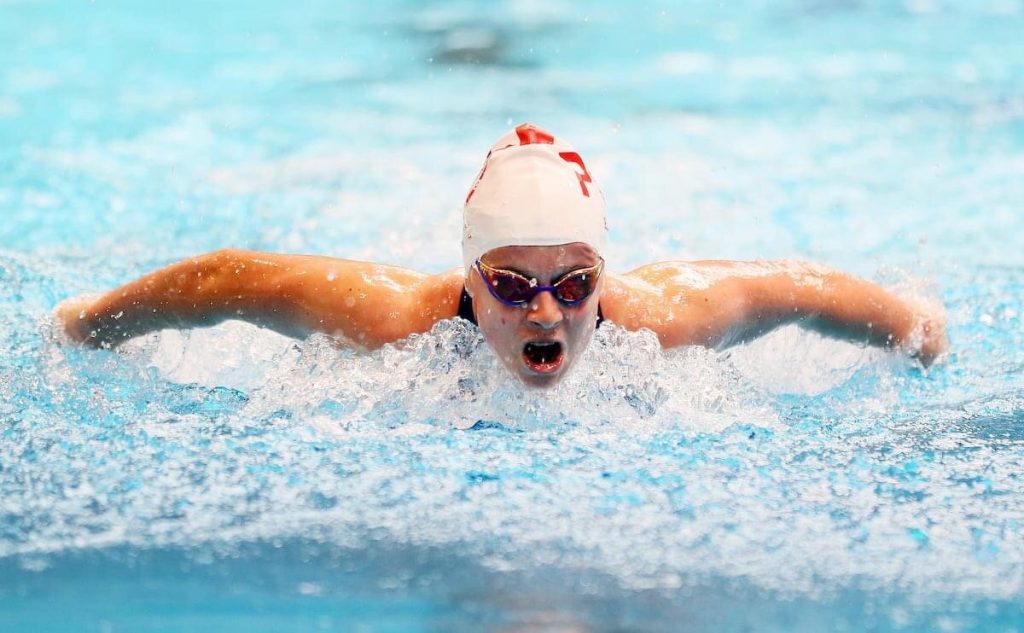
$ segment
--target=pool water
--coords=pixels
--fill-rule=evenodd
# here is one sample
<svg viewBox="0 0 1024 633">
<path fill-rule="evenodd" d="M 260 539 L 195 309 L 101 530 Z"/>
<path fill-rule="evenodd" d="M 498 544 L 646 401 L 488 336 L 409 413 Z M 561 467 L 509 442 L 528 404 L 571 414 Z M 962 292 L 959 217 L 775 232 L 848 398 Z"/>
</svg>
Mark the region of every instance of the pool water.
<svg viewBox="0 0 1024 633">
<path fill-rule="evenodd" d="M 1024 249 L 1024 4 L 1020 0 L 867 2 L 828 0 L 730 3 L 388 2 L 370 8 L 338 3 L 0 2 L 0 414 L 0 631 L 913 631 L 1024 630 Z M 226 246 L 343 256 L 437 272 L 459 265 L 460 203 L 490 144 L 509 127 L 529 119 L 573 141 L 606 194 L 610 217 L 609 268 L 619 271 L 657 259 L 801 258 L 844 269 L 946 310 L 953 353 L 929 370 L 896 356 L 787 329 L 733 351 L 661 350 L 651 335 L 602 326 L 578 369 L 553 392 L 525 392 L 508 378 L 474 327 L 453 320 L 396 347 L 360 355 L 320 337 L 298 342 L 242 324 L 145 336 L 111 353 L 63 345 L 48 316 L 62 298 L 101 291 L 176 259 Z"/>
</svg>

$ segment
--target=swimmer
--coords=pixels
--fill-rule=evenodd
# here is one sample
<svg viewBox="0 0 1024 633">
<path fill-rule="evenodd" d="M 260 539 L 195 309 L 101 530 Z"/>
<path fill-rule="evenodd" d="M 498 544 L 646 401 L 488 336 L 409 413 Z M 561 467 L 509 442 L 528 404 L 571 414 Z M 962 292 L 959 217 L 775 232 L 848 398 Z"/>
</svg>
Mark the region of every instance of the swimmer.
<svg viewBox="0 0 1024 633">
<path fill-rule="evenodd" d="M 839 339 L 901 351 L 929 365 L 948 347 L 943 318 L 899 298 L 872 283 L 830 269 L 799 262 L 676 261 L 651 264 L 620 275 L 607 270 L 604 263 L 607 229 L 603 196 L 581 157 L 568 143 L 529 123 L 508 132 L 492 147 L 464 203 L 463 268 L 431 276 L 401 268 L 320 256 L 286 255 L 228 249 L 194 257 L 165 267 L 94 299 L 72 299 L 58 306 L 56 315 L 72 339 L 93 346 L 112 347 L 129 338 L 160 329 L 208 326 L 235 318 L 297 338 L 320 332 L 343 338 L 365 348 L 376 348 L 431 329 L 438 321 L 460 317 L 475 323 L 505 366 L 527 386 L 551 387 L 568 373 L 604 320 L 631 330 L 650 329 L 666 348 L 696 344 L 718 349 L 744 342 L 790 323 Z"/>
</svg>

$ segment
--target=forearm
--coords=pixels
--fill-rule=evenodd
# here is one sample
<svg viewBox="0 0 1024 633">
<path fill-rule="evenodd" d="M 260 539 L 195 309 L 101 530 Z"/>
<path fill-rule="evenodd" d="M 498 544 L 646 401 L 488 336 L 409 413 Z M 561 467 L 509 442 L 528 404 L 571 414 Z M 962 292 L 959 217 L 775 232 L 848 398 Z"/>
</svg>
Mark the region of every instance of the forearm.
<svg viewBox="0 0 1024 633">
<path fill-rule="evenodd" d="M 901 347 L 908 343 L 919 323 L 919 315 L 911 305 L 872 283 L 843 274 L 831 273 L 824 278 L 823 287 L 804 303 L 803 309 L 807 317 L 803 322 L 803 326 L 832 337 L 889 348 Z"/>
<path fill-rule="evenodd" d="M 891 349 L 902 349 L 928 363 L 947 346 L 941 315 L 930 316 L 921 306 L 898 297 L 874 283 L 843 273 L 802 264 L 793 264 L 794 270 L 754 290 L 752 305 L 766 313 L 767 320 L 782 323 L 795 321 L 803 326 L 831 337 Z"/>
<path fill-rule="evenodd" d="M 233 316 L 244 317 L 246 310 L 259 302 L 262 294 L 253 282 L 252 260 L 239 251 L 223 250 L 198 256 L 170 265 L 106 293 L 92 301 L 74 303 L 63 307 L 60 315 L 69 334 L 75 339 L 96 345 L 115 345 L 126 339 L 160 329 L 194 327 L 214 325 Z M 250 314 L 258 317 L 260 310 L 250 310 Z"/>
</svg>

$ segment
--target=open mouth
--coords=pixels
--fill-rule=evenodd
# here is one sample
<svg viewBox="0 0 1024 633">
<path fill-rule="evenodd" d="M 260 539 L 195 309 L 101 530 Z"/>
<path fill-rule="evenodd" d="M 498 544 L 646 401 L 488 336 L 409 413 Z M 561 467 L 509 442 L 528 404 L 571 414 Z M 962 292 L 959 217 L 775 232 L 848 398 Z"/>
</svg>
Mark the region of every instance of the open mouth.
<svg viewBox="0 0 1024 633">
<path fill-rule="evenodd" d="M 523 350 L 523 357 L 526 364 L 532 371 L 539 373 L 553 373 L 561 366 L 564 356 L 562 343 L 556 342 L 539 342 L 526 343 Z"/>
</svg>

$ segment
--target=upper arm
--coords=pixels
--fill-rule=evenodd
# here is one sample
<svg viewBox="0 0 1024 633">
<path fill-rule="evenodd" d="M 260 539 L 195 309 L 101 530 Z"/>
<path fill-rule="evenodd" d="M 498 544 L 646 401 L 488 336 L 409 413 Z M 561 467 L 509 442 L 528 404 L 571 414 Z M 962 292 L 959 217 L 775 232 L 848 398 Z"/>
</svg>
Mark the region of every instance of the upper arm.
<svg viewBox="0 0 1024 633">
<path fill-rule="evenodd" d="M 252 290 L 241 294 L 238 317 L 296 336 L 317 332 L 341 336 L 362 346 L 373 348 L 428 330 L 438 321 L 456 315 L 462 275 L 452 272 L 436 275 L 427 275 L 403 268 L 320 256 L 251 254 L 245 255 L 245 273 L 241 282 Z"/>
</svg>

